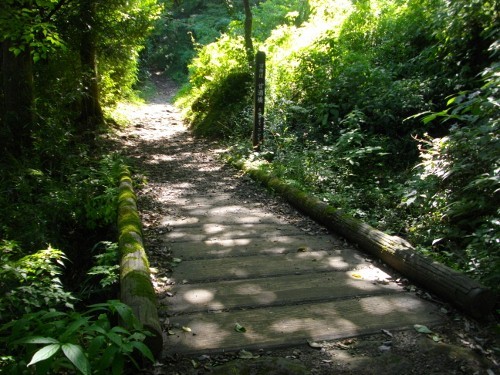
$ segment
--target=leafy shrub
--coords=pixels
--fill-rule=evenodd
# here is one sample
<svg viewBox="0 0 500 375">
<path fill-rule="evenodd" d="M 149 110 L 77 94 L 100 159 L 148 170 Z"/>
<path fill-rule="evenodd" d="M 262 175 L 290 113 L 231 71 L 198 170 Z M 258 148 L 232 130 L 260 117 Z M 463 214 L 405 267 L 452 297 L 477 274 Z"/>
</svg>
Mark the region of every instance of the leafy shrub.
<svg viewBox="0 0 500 375">
<path fill-rule="evenodd" d="M 0 321 L 6 321 L 16 318 L 24 313 L 29 313 L 41 309 L 62 307 L 72 308 L 75 298 L 69 293 L 65 291 L 61 279 L 63 262 L 66 258 L 61 251 L 51 248 L 39 251 L 33 254 L 23 255 L 21 248 L 14 241 L 3 241 L 0 245 L 0 259 L 1 263 L 0 272 Z"/>
<path fill-rule="evenodd" d="M 96 299 L 101 300 L 106 299 L 116 294 L 119 281 L 119 274 L 120 264 L 118 244 L 114 242 L 106 241 L 100 241 L 92 248 L 93 258 L 93 266 L 87 272 L 87 277 L 83 282 L 79 292 L 79 296 L 87 301 Z"/>
<path fill-rule="evenodd" d="M 498 243 L 500 239 L 500 225 L 498 215 L 500 185 L 498 152 L 500 148 L 500 140 L 498 136 L 500 128 L 498 104 L 500 64 L 495 64 L 483 72 L 485 83 L 479 90 L 464 92 L 448 100 L 450 107 L 444 111 L 426 116 L 424 123 L 440 118 L 454 122 L 447 136 L 439 138 L 428 137 L 421 140 L 421 162 L 417 167 L 414 179 L 410 182 L 404 202 L 405 205 L 413 208 L 416 217 L 412 231 L 418 242 L 432 247 L 437 254 L 447 252 L 452 263 L 482 279 L 487 284 L 497 288 L 500 281 L 500 257 L 498 253 Z"/>
<path fill-rule="evenodd" d="M 240 73 L 229 73 L 223 80 L 219 81 L 218 86 L 206 90 L 192 105 L 192 109 L 194 114 L 191 125 L 196 135 L 220 138 L 227 137 L 236 133 L 240 129 L 248 135 L 251 128 L 250 124 L 246 123 L 241 116 L 235 117 L 243 111 L 250 99 L 250 94 L 249 85 L 251 81 L 251 76 L 247 73 L 244 72 Z M 247 132 L 242 129 L 247 124 Z M 234 127 L 237 123 L 238 127 Z"/>
<path fill-rule="evenodd" d="M 238 121 L 234 121 L 248 104 L 251 93 L 248 87 L 251 79 L 246 59 L 246 54 L 242 38 L 232 39 L 227 36 L 223 36 L 217 41 L 203 48 L 190 66 L 190 90 L 184 91 L 182 96 L 178 97 L 176 103 L 185 109 L 186 116 L 190 121 L 192 127 L 196 134 L 213 137 L 221 137 L 229 135 L 233 132 Z M 247 124 L 240 124 L 236 129 L 241 129 Z"/>
<path fill-rule="evenodd" d="M 137 353 L 153 362 L 152 354 L 143 342 L 149 333 L 144 331 L 128 306 L 113 300 L 91 306 L 82 313 L 74 311 L 75 298 L 65 290 L 60 278 L 65 257 L 61 251 L 50 248 L 28 255 L 24 255 L 17 243 L 4 241 L 0 248 L 2 265 L 0 269 L 0 347 L 2 354 L 0 358 L 0 372 L 12 374 L 26 374 L 31 373 L 42 374 L 66 371 L 79 372 L 83 374 L 98 373 L 122 374 L 126 361 L 131 361 L 138 368 Z M 116 247 L 108 243 L 107 250 L 102 254 L 97 256 L 97 264 L 88 274 L 105 275 L 100 284 L 106 286 L 115 280 L 116 265 L 111 266 L 110 262 L 116 262 Z M 110 267 L 104 273 L 105 265 Z M 120 317 L 120 325 L 116 324 Z"/>
<path fill-rule="evenodd" d="M 148 333 L 142 329 L 129 307 L 117 301 L 109 301 L 105 303 L 93 305 L 84 313 L 55 311 L 40 311 L 24 315 L 18 319 L 3 325 L 0 329 L 0 346 L 8 356 L 0 358 L 0 369 L 11 374 L 22 374 L 33 373 L 37 374 L 58 373 L 65 371 L 84 374 L 123 374 L 127 360 L 131 362 L 139 369 L 136 353 L 154 362 L 153 354 L 143 342 Z M 112 323 L 117 316 L 123 321 L 127 329 Z"/>
</svg>

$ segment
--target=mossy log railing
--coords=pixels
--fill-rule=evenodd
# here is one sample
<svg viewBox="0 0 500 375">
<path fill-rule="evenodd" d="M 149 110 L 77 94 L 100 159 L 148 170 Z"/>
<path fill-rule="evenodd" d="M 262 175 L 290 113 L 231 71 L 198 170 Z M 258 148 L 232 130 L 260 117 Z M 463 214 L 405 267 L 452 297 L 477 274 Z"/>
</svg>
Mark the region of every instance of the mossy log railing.
<svg viewBox="0 0 500 375">
<path fill-rule="evenodd" d="M 426 288 L 445 300 L 457 306 L 470 315 L 476 318 L 483 318 L 491 312 L 495 304 L 495 296 L 493 292 L 467 276 L 429 258 L 417 252 L 411 244 L 399 237 L 388 235 L 360 221 L 288 184 L 271 174 L 260 169 L 251 163 L 243 160 L 229 159 L 231 163 L 255 179 L 282 196 L 291 204 L 301 211 L 328 228 L 355 243 L 363 250 L 379 258 L 387 264 L 414 282 Z"/>
<path fill-rule="evenodd" d="M 150 277 L 149 263 L 144 249 L 140 217 L 137 210 L 136 197 L 128 168 L 124 167 L 120 176 L 118 211 L 119 248 L 121 253 L 120 272 L 120 287 L 121 301 L 129 306 L 143 326 L 153 334 L 146 338 L 146 343 L 156 357 L 161 353 L 163 346 L 163 338 L 158 316 L 156 295 Z"/>
</svg>

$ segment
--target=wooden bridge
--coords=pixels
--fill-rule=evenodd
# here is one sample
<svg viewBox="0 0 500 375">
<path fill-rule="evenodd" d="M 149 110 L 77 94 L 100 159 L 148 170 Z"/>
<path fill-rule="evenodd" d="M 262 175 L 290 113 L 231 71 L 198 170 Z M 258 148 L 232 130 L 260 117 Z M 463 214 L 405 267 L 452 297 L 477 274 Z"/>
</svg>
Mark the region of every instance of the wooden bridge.
<svg viewBox="0 0 500 375">
<path fill-rule="evenodd" d="M 194 195 L 167 203 L 173 207 L 174 215 L 165 217 L 162 224 L 170 228 L 163 238 L 175 258 L 172 277 L 175 283 L 169 296 L 160 301 L 168 307 L 170 323 L 165 345 L 167 352 L 187 353 L 267 348 L 355 336 L 389 330 L 399 330 L 418 324 L 431 324 L 441 321 L 436 306 L 420 298 L 400 285 L 372 259 L 337 237 L 327 234 L 311 235 L 273 215 L 262 205 L 247 206 L 232 194 L 209 191 L 203 196 Z"/>
</svg>

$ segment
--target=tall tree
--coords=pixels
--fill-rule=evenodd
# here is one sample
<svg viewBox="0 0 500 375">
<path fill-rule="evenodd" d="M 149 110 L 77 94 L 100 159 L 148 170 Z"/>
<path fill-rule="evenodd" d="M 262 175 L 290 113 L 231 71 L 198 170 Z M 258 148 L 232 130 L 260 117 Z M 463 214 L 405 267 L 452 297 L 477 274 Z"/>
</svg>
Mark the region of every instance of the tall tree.
<svg viewBox="0 0 500 375">
<path fill-rule="evenodd" d="M 82 25 L 81 31 L 80 54 L 80 59 L 82 67 L 82 79 L 83 93 L 81 103 L 81 114 L 80 118 L 82 125 L 81 131 L 85 133 L 94 131 L 98 125 L 103 124 L 103 114 L 99 99 L 98 73 L 97 66 L 96 35 L 96 7 L 97 5 L 96 0 L 81 1 L 80 8 L 80 14 Z"/>
<path fill-rule="evenodd" d="M 30 148 L 32 142 L 31 137 L 34 116 L 33 107 L 34 98 L 33 63 L 47 56 L 48 52 L 61 45 L 61 41 L 49 21 L 53 14 L 61 7 L 65 0 L 53 0 L 41 2 L 36 2 L 28 0 L 10 0 L 0 2 L 0 13 L 1 73 L 2 99 L 1 104 L 0 151 L 12 153 L 17 156 L 25 149 Z"/>
<path fill-rule="evenodd" d="M 247 58 L 249 63 L 249 66 L 253 66 L 254 62 L 254 49 L 252 39 L 252 13 L 249 0 L 243 0 L 245 14 L 244 31 L 245 49 L 247 54 Z"/>
</svg>

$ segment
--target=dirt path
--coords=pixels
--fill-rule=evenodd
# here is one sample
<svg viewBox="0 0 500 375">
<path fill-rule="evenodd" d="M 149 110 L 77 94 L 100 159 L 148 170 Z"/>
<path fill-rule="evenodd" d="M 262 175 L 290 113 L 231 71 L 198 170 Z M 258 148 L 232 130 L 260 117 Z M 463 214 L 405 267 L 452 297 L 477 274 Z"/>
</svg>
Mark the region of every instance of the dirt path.
<svg viewBox="0 0 500 375">
<path fill-rule="evenodd" d="M 147 183 L 137 191 L 144 228 L 146 247 L 154 274 L 154 283 L 160 302 L 160 312 L 166 335 L 175 336 L 177 330 L 182 330 L 183 319 L 176 321 L 175 312 L 169 305 L 179 299 L 179 284 L 183 284 L 181 268 L 188 265 L 173 246 L 179 234 L 186 235 L 175 225 L 188 223 L 195 216 L 186 214 L 182 204 L 192 203 L 195 197 L 205 197 L 209 200 L 220 193 L 239 201 L 247 207 L 254 207 L 281 223 L 291 225 L 306 236 L 326 234 L 326 230 L 299 214 L 280 199 L 273 197 L 237 171 L 223 164 L 218 157 L 222 151 L 217 144 L 194 138 L 183 125 L 177 110 L 168 103 L 176 88 L 168 82 L 157 81 L 158 94 L 148 105 L 122 107 L 121 112 L 130 119 L 131 126 L 117 135 L 125 153 L 136 161 L 136 175 L 144 174 Z M 491 336 L 483 326 L 462 316 L 443 304 L 439 307 L 441 315 L 446 316 L 445 324 L 433 328 L 435 334 L 427 335 L 411 329 L 402 331 L 390 330 L 354 338 L 298 344 L 285 349 L 273 350 L 234 351 L 216 354 L 199 352 L 194 356 L 166 353 L 159 363 L 144 372 L 159 374 L 205 374 L 215 369 L 216 373 L 259 373 L 257 368 L 265 369 L 261 373 L 283 374 L 303 373 L 320 374 L 495 374 L 497 370 Z M 390 285 L 405 289 L 405 293 L 429 298 L 427 293 L 407 283 L 405 279 L 394 275 Z M 351 247 L 341 239 L 334 239 L 345 248 Z M 196 237 L 193 241 L 209 240 Z"/>
</svg>

